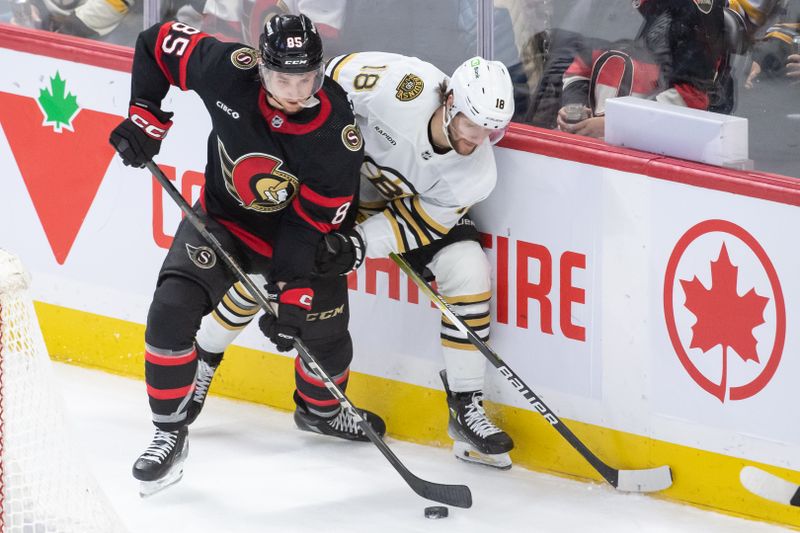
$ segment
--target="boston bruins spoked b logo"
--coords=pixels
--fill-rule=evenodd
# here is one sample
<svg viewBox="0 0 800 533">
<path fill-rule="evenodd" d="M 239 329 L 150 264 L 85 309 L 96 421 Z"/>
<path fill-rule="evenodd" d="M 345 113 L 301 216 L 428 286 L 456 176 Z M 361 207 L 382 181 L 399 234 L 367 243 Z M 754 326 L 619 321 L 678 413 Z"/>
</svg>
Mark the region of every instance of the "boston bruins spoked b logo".
<svg viewBox="0 0 800 533">
<path fill-rule="evenodd" d="M 275 157 L 265 154 L 257 153 L 245 154 L 234 162 L 228 155 L 223 143 L 218 140 L 218 146 L 222 171 L 226 187 L 230 195 L 236 199 L 242 207 L 260 212 L 267 213 L 278 211 L 286 207 L 296 195 L 299 188 L 299 181 L 294 175 L 281 169 L 283 161 Z"/>
</svg>

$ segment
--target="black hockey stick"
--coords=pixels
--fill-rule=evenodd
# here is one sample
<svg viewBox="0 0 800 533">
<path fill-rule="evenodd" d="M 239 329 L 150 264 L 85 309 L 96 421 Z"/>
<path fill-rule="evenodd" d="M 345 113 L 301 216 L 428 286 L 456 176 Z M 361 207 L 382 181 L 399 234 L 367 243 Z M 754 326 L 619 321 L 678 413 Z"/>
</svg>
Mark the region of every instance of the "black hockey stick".
<svg viewBox="0 0 800 533">
<path fill-rule="evenodd" d="M 448 485 L 435 483 L 421 479 L 409 471 L 349 400 L 309 351 L 301 339 L 296 338 L 294 345 L 303 361 L 321 378 L 329 392 L 334 396 L 339 403 L 357 422 L 362 430 L 369 439 L 381 452 L 412 489 L 423 498 L 445 504 L 468 509 L 472 504 L 471 490 L 466 485 Z M 151 160 L 145 165 L 183 212 L 195 228 L 205 239 L 235 276 L 247 289 L 264 311 L 275 315 L 263 293 L 247 274 L 243 271 L 236 261 L 222 246 L 213 234 L 208 231 L 204 222 L 194 211 L 156 164 Z"/>
<path fill-rule="evenodd" d="M 671 469 L 667 465 L 649 469 L 621 470 L 611 467 L 600 459 L 591 451 L 582 442 L 536 394 L 529 388 L 517 374 L 507 366 L 504 362 L 452 309 L 442 296 L 413 269 L 407 261 L 397 254 L 391 253 L 390 257 L 414 282 L 461 332 L 468 336 L 470 341 L 526 399 L 591 465 L 609 484 L 620 490 L 630 492 L 653 492 L 668 488 L 672 483 Z"/>
</svg>

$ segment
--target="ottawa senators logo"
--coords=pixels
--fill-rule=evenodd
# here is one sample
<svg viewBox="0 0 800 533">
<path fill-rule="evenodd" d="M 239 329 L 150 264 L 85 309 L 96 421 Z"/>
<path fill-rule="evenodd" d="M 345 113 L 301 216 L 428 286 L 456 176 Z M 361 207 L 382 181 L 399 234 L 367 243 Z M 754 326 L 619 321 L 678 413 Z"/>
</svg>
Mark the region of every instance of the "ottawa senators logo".
<svg viewBox="0 0 800 533">
<path fill-rule="evenodd" d="M 256 66 L 258 58 L 257 52 L 253 49 L 248 47 L 244 47 L 236 50 L 231 54 L 231 61 L 236 68 L 243 70 L 247 70 Z"/>
<path fill-rule="evenodd" d="M 216 254 L 209 246 L 202 246 L 196 247 L 186 243 L 187 252 L 192 262 L 198 267 L 202 269 L 210 269 L 214 267 L 216 263 Z"/>
<path fill-rule="evenodd" d="M 258 153 L 245 154 L 234 162 L 228 155 L 223 143 L 218 138 L 218 146 L 221 166 L 226 188 L 230 195 L 236 199 L 242 207 L 265 213 L 275 212 L 283 209 L 292 201 L 299 188 L 299 181 L 294 175 L 281 169 L 283 161 L 270 155 Z"/>
<path fill-rule="evenodd" d="M 424 88 L 424 82 L 419 76 L 410 73 L 405 75 L 396 87 L 396 98 L 401 101 L 411 101 L 420 95 Z"/>
<path fill-rule="evenodd" d="M 361 149 L 363 145 L 363 139 L 358 126 L 354 124 L 351 124 L 344 127 L 342 131 L 342 141 L 347 149 L 353 151 L 357 151 Z"/>
</svg>

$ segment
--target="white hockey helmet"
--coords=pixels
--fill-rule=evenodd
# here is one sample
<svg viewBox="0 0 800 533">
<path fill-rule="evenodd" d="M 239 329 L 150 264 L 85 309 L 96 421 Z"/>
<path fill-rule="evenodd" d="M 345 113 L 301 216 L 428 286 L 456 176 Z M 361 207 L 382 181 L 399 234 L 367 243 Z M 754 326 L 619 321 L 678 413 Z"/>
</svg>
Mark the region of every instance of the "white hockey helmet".
<svg viewBox="0 0 800 533">
<path fill-rule="evenodd" d="M 504 64 L 498 61 L 489 61 L 477 56 L 464 62 L 457 68 L 448 82 L 447 91 L 453 93 L 453 103 L 445 120 L 448 125 L 460 111 L 472 122 L 491 131 L 489 137 L 490 141 L 493 145 L 502 138 L 514 114 L 514 97 L 512 80 Z"/>
</svg>

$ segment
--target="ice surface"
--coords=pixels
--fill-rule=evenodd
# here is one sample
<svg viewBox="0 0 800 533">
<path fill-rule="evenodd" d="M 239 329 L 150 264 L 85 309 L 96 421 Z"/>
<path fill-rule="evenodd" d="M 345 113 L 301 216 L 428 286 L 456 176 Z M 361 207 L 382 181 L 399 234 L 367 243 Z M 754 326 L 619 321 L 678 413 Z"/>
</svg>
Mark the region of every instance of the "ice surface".
<svg viewBox="0 0 800 533">
<path fill-rule="evenodd" d="M 416 496 L 371 443 L 351 443 L 297 431 L 290 413 L 211 396 L 202 414 L 190 429 L 190 450 L 181 482 L 150 498 L 141 499 L 130 469 L 135 459 L 148 445 L 153 433 L 144 382 L 58 363 L 55 371 L 61 382 L 73 434 L 104 491 L 131 533 L 190 532 L 194 533 L 283 532 L 454 532 L 463 533 L 496 531 L 653 533 L 680 532 L 759 533 L 789 531 L 780 527 L 719 514 L 642 495 L 618 493 L 608 486 L 579 482 L 513 467 L 509 472 L 458 462 L 447 450 L 411 444 L 388 438 L 387 442 L 414 474 L 431 481 L 468 484 L 473 492 L 474 506 L 467 510 L 450 507 L 450 518 L 432 521 L 423 517 L 424 507 L 436 504 Z"/>
</svg>

